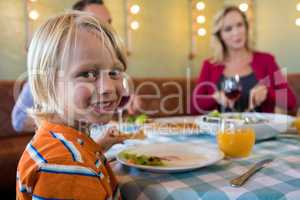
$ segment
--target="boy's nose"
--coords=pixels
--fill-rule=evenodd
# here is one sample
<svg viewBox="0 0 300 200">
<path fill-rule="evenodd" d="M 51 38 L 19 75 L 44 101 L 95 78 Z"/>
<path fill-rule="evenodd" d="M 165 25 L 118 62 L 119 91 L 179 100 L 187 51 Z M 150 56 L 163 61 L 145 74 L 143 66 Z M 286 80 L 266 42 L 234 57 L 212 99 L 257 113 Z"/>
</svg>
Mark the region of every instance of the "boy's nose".
<svg viewBox="0 0 300 200">
<path fill-rule="evenodd" d="M 116 80 L 112 80 L 108 75 L 105 75 L 101 77 L 97 82 L 96 88 L 97 92 L 101 95 L 110 95 L 115 94 L 117 89 L 117 85 Z"/>
</svg>

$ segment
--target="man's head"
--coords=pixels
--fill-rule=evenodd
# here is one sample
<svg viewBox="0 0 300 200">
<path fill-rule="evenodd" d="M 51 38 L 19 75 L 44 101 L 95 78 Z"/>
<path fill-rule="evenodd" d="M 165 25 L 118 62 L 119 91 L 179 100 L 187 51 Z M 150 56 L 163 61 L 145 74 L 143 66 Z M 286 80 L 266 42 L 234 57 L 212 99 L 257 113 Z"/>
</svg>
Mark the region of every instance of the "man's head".
<svg viewBox="0 0 300 200">
<path fill-rule="evenodd" d="M 92 13 L 96 16 L 101 20 L 110 24 L 112 23 L 112 19 L 109 11 L 104 4 L 103 0 L 81 0 L 74 4 L 72 8 L 75 10 L 85 11 L 88 12 Z"/>
</svg>

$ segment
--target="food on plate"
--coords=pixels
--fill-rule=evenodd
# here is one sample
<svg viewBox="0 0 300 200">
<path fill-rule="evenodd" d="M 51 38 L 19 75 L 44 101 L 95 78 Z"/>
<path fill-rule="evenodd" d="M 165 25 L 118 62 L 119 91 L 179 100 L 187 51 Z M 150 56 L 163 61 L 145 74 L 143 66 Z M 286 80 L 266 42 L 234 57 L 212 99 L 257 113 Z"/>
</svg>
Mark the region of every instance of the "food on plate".
<svg viewBox="0 0 300 200">
<path fill-rule="evenodd" d="M 197 124 L 193 123 L 177 122 L 179 123 L 160 123 L 156 122 L 152 124 L 152 127 L 155 128 L 159 129 L 163 128 L 166 129 L 164 128 L 177 130 L 194 129 L 199 129 L 199 126 Z"/>
<path fill-rule="evenodd" d="M 218 110 L 215 110 L 211 111 L 208 115 L 208 116 L 213 117 L 221 117 L 221 114 Z"/>
<path fill-rule="evenodd" d="M 140 165 L 158 166 L 164 166 L 164 164 L 161 158 L 160 157 L 152 156 L 142 155 L 144 154 L 139 155 L 134 153 L 124 152 L 122 152 L 121 155 L 122 158 L 126 159 L 128 163 Z"/>
<path fill-rule="evenodd" d="M 119 132 L 118 136 L 123 137 L 127 139 L 135 139 L 142 140 L 146 138 L 146 137 L 143 130 L 141 129 L 136 132 L 132 133 L 127 133 Z"/>
<path fill-rule="evenodd" d="M 165 166 L 166 164 L 164 161 L 180 160 L 180 158 L 176 156 L 153 156 L 142 154 L 133 153 L 124 151 L 120 153 L 120 157 L 124 159 L 129 163 L 139 165 L 158 166 Z"/>
<path fill-rule="evenodd" d="M 152 121 L 147 115 L 143 114 L 135 116 L 130 116 L 127 118 L 127 122 L 130 123 L 142 124 L 151 122 Z"/>
<path fill-rule="evenodd" d="M 263 116 L 255 115 L 249 115 L 242 113 L 220 113 L 219 111 L 215 110 L 211 112 L 208 115 L 203 117 L 203 121 L 206 122 L 212 123 L 216 123 L 220 122 L 220 119 L 232 120 L 237 121 L 243 121 L 244 124 L 250 124 L 265 123 L 269 122 L 269 120 L 262 117 Z"/>
</svg>

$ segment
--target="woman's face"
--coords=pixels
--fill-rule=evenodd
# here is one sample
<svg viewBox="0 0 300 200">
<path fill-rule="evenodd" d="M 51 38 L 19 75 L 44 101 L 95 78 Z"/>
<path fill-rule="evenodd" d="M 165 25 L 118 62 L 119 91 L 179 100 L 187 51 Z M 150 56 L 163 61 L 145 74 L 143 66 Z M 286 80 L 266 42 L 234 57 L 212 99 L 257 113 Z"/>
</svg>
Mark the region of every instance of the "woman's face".
<svg viewBox="0 0 300 200">
<path fill-rule="evenodd" d="M 114 51 L 111 52 L 101 38 L 93 33 L 82 30 L 78 32 L 76 43 L 70 53 L 70 60 L 67 67 L 64 70 L 58 77 L 58 81 L 56 85 L 60 109 L 63 110 L 62 118 L 69 123 L 79 121 L 90 123 L 104 124 L 110 121 L 114 112 L 118 106 L 123 92 L 122 83 L 122 74 L 124 70 L 124 66 L 117 57 Z"/>
<path fill-rule="evenodd" d="M 239 12 L 235 11 L 230 11 L 232 12 L 227 13 L 224 18 L 223 21 L 223 25 L 221 29 L 221 38 L 225 45 L 228 51 L 229 50 L 238 50 L 244 48 L 245 48 L 247 38 L 246 37 L 246 27 L 243 18 Z"/>
</svg>

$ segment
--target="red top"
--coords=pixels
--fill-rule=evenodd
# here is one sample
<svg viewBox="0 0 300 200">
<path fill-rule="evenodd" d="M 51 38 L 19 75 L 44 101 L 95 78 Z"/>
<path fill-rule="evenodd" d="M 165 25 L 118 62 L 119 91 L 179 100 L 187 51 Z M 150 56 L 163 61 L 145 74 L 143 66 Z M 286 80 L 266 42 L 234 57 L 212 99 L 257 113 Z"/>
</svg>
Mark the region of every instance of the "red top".
<svg viewBox="0 0 300 200">
<path fill-rule="evenodd" d="M 296 107 L 296 98 L 293 92 L 289 86 L 286 80 L 278 66 L 275 60 L 274 56 L 266 53 L 258 52 L 253 52 L 253 58 L 250 64 L 252 68 L 254 74 L 259 83 L 267 86 L 268 92 L 267 99 L 263 102 L 261 106 L 262 112 L 274 112 L 275 106 L 278 106 L 284 109 L 290 110 L 294 110 Z M 202 69 L 192 96 L 191 101 L 191 110 L 193 114 L 203 114 L 218 108 L 218 103 L 212 98 L 212 94 L 217 90 L 217 84 L 221 77 L 223 73 L 225 66 L 221 64 L 212 64 L 209 60 L 205 60 L 203 63 Z"/>
</svg>

